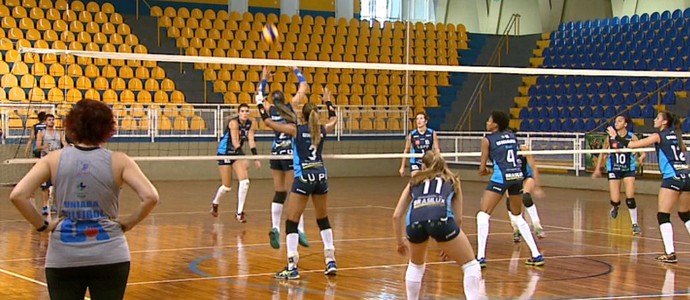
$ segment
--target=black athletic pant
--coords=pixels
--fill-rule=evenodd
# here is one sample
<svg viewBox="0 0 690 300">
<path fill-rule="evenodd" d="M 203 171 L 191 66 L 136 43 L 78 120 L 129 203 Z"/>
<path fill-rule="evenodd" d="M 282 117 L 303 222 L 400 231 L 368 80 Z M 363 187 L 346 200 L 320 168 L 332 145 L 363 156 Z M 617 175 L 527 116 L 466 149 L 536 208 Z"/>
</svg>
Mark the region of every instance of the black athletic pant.
<svg viewBox="0 0 690 300">
<path fill-rule="evenodd" d="M 46 276 L 49 293 L 51 300 L 83 300 L 88 287 L 91 299 L 96 300 L 119 300 L 123 299 L 130 269 L 130 262 L 92 266 L 61 268 L 46 268 Z"/>
</svg>

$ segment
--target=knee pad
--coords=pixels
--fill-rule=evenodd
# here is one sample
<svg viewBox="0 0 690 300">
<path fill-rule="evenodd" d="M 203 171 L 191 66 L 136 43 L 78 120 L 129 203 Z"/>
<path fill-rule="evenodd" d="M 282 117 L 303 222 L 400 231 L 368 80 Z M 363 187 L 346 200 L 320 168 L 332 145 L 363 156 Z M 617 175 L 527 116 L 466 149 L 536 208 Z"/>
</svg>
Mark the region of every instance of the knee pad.
<svg viewBox="0 0 690 300">
<path fill-rule="evenodd" d="M 530 207 L 534 205 L 531 194 L 529 193 L 523 193 L 523 203 L 525 207 Z"/>
<path fill-rule="evenodd" d="M 612 200 L 610 200 L 610 204 L 615 207 L 618 207 L 620 204 L 620 202 L 615 202 Z"/>
<path fill-rule="evenodd" d="M 689 221 L 690 221 L 690 211 L 685 211 L 687 212 L 678 212 L 678 214 L 681 220 L 685 223 Z"/>
<path fill-rule="evenodd" d="M 231 191 L 231 187 L 226 186 L 222 185 L 219 188 L 220 192 L 223 194 L 224 194 Z"/>
<path fill-rule="evenodd" d="M 290 220 L 288 219 L 285 224 L 286 228 L 286 234 L 297 233 L 298 233 L 298 223 Z"/>
<path fill-rule="evenodd" d="M 417 282 L 421 282 L 425 271 L 425 264 L 419 265 L 414 264 L 410 261 L 408 264 L 408 267 L 406 273 L 405 279 L 406 281 Z"/>
<path fill-rule="evenodd" d="M 629 209 L 635 209 L 636 207 L 636 203 L 635 198 L 626 198 L 626 205 L 627 205 Z"/>
<path fill-rule="evenodd" d="M 659 225 L 661 225 L 665 223 L 670 223 L 670 214 L 668 213 L 658 212 L 657 214 L 657 218 Z"/>
<path fill-rule="evenodd" d="M 317 223 L 320 230 L 321 231 L 332 228 L 331 227 L 328 217 L 324 217 L 326 218 L 318 219 L 317 218 Z"/>
<path fill-rule="evenodd" d="M 287 192 L 275 192 L 274 197 L 272 202 L 274 203 L 283 204 L 285 203 L 287 196 Z"/>
<path fill-rule="evenodd" d="M 478 225 L 483 224 L 489 224 L 490 215 L 485 212 L 481 211 L 477 213 L 477 223 Z"/>
<path fill-rule="evenodd" d="M 250 185 L 250 181 L 249 179 L 239 180 L 239 190 L 244 192 L 248 191 Z"/>
</svg>

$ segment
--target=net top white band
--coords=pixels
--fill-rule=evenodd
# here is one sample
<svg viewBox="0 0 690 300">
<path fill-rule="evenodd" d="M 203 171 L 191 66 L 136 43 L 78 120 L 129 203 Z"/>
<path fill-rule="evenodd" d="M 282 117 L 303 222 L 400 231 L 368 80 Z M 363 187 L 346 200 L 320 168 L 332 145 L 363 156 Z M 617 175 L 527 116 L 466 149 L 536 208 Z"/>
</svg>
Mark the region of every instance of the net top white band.
<svg viewBox="0 0 690 300">
<path fill-rule="evenodd" d="M 250 160 L 289 159 L 294 157 L 290 155 L 245 155 L 243 156 L 147 156 L 131 157 L 137 161 L 201 161 L 224 160 L 230 159 L 235 160 L 245 159 Z M 518 151 L 517 155 L 551 155 L 574 154 L 622 153 L 627 152 L 655 152 L 656 148 L 642 148 L 634 149 L 625 148 L 621 149 L 594 149 L 572 150 L 544 150 Z M 414 157 L 421 158 L 424 154 L 398 153 L 384 153 L 380 154 L 324 154 L 323 159 L 382 159 L 405 158 L 410 158 Z M 446 158 L 461 157 L 480 157 L 482 152 L 459 152 L 457 153 L 442 153 L 441 155 Z M 26 158 L 22 159 L 9 159 L 4 161 L 5 164 L 26 164 L 35 163 L 39 159 L 31 158 Z"/>
<path fill-rule="evenodd" d="M 459 66 L 437 65 L 370 63 L 299 60 L 265 59 L 222 57 L 211 57 L 176 55 L 158 54 L 126 53 L 57 49 L 48 49 L 21 47 L 18 52 L 23 53 L 51 54 L 60 55 L 73 55 L 79 57 L 84 57 L 110 59 L 120 59 L 165 62 L 230 64 L 264 66 L 291 66 L 325 68 L 360 69 L 410 71 L 426 71 L 492 74 L 546 75 L 593 76 L 638 77 L 681 78 L 690 78 L 690 72 L 680 71 L 650 71 L 579 69 L 535 68 L 500 67 L 478 66 Z"/>
</svg>

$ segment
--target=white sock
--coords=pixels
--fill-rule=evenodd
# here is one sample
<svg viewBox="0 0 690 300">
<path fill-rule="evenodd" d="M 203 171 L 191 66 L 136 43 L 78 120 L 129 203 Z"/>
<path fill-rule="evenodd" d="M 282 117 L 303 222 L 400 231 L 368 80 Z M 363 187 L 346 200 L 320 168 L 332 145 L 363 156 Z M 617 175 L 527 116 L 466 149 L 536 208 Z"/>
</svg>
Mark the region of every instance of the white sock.
<svg viewBox="0 0 690 300">
<path fill-rule="evenodd" d="M 532 206 L 526 208 L 526 210 L 529 216 L 532 221 L 532 225 L 535 227 L 540 227 L 540 219 L 537 210 L 536 205 L 533 204 Z"/>
<path fill-rule="evenodd" d="M 634 209 L 629 209 L 630 216 L 632 224 L 637 224 L 638 222 L 637 208 L 632 208 Z"/>
<path fill-rule="evenodd" d="M 534 239 L 530 230 L 529 226 L 522 216 L 522 214 L 515 216 L 511 217 L 514 218 L 515 222 L 518 226 L 518 228 L 524 240 L 527 244 L 531 251 L 532 257 L 536 257 L 541 255 L 537 247 Z"/>
<path fill-rule="evenodd" d="M 418 300 L 421 288 L 421 284 L 425 269 L 425 264 L 419 265 L 414 264 L 410 261 L 407 268 L 405 279 L 406 279 L 407 300 Z"/>
<path fill-rule="evenodd" d="M 477 242 L 478 240 L 477 246 L 478 250 L 477 251 L 477 258 L 486 258 L 486 246 L 488 237 L 489 229 L 489 223 L 490 215 L 482 211 L 477 213 Z"/>
<path fill-rule="evenodd" d="M 688 222 L 685 222 L 685 226 L 689 233 L 690 233 L 690 221 L 686 221 Z"/>
<path fill-rule="evenodd" d="M 249 179 L 244 179 L 239 182 L 238 193 L 238 202 L 237 213 L 239 214 L 243 212 L 244 207 L 250 183 Z"/>
<path fill-rule="evenodd" d="M 280 224 L 282 213 L 283 208 L 283 204 L 272 202 L 271 207 L 271 214 L 272 228 L 277 230 L 280 231 Z"/>
<path fill-rule="evenodd" d="M 481 268 L 479 264 L 476 260 L 472 260 L 462 265 L 463 275 L 463 284 L 464 292 L 466 299 L 470 300 L 475 300 L 479 298 L 480 283 L 482 279 Z"/>
<path fill-rule="evenodd" d="M 287 251 L 288 261 L 288 269 L 292 269 L 296 267 L 298 262 L 299 257 L 298 250 L 298 241 L 299 237 L 297 233 L 291 233 L 286 236 Z"/>
<path fill-rule="evenodd" d="M 334 259 L 333 257 L 329 257 L 328 253 L 335 249 L 333 239 L 333 232 L 331 228 L 328 229 L 322 230 L 321 229 L 320 233 L 324 246 L 325 255 L 326 257 L 326 263 Z"/>
<path fill-rule="evenodd" d="M 221 185 L 218 189 L 212 201 L 213 204 L 219 204 L 219 200 L 221 196 L 230 191 L 231 189 L 230 187 L 226 187 L 223 185 Z"/>
<path fill-rule="evenodd" d="M 674 248 L 673 239 L 673 229 L 671 223 L 664 223 L 659 226 L 666 254 L 670 254 L 675 252 Z"/>
<path fill-rule="evenodd" d="M 304 223 L 304 216 L 302 215 L 301 214 L 300 219 L 298 225 L 298 231 L 303 233 L 305 232 Z"/>
</svg>

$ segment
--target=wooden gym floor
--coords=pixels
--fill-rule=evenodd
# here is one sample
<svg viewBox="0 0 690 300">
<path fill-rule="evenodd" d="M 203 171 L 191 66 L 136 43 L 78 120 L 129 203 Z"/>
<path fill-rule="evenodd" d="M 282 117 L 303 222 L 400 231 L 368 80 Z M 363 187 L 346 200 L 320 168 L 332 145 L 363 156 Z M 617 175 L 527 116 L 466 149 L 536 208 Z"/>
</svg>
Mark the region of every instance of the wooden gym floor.
<svg viewBox="0 0 690 300">
<path fill-rule="evenodd" d="M 344 299 L 403 299 L 405 294 L 404 277 L 407 260 L 395 253 L 395 242 L 391 229 L 391 216 L 405 179 L 391 178 L 338 178 L 330 180 L 330 220 L 334 230 L 338 275 L 329 279 L 323 275 L 322 245 L 311 207 L 305 214 L 311 248 L 300 248 L 301 281 L 285 282 L 274 279 L 272 275 L 285 265 L 285 247 L 275 251 L 268 244 L 268 232 L 270 228 L 270 203 L 273 194 L 271 180 L 252 180 L 246 208 L 248 223 L 240 224 L 232 218 L 236 201 L 236 188 L 221 203 L 221 216 L 213 219 L 208 212 L 210 200 L 219 182 L 156 182 L 162 199 L 155 212 L 127 235 L 132 255 L 132 267 L 126 299 Z M 488 247 L 488 266 L 483 272 L 485 283 L 484 293 L 487 299 L 514 298 L 552 299 L 690 298 L 690 238 L 676 214 L 672 214 L 679 262 L 675 266 L 656 263 L 653 257 L 663 251 L 656 219 L 656 196 L 637 195 L 642 235 L 633 238 L 627 209 L 622 205 L 618 219 L 609 218 L 609 193 L 548 188 L 546 199 L 536 202 L 548 237 L 537 242 L 546 257 L 546 265 L 540 268 L 528 267 L 522 263 L 530 254 L 525 244 L 514 244 L 504 205 L 497 208 L 492 219 Z M 35 233 L 8 201 L 9 188 L 2 188 L 0 195 L 0 299 L 48 299 L 43 266 L 48 236 Z M 437 247 L 431 242 L 422 294 L 425 299 L 456 299 L 462 296 L 462 273 L 457 264 L 439 261 Z M 476 226 L 474 217 L 485 183 L 466 181 L 463 186 L 465 200 L 463 226 L 476 250 Z M 132 192 L 126 189 L 123 194 L 121 208 L 125 215 L 138 203 Z"/>
</svg>

